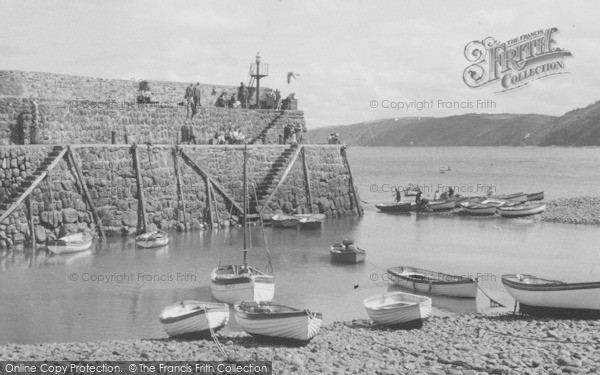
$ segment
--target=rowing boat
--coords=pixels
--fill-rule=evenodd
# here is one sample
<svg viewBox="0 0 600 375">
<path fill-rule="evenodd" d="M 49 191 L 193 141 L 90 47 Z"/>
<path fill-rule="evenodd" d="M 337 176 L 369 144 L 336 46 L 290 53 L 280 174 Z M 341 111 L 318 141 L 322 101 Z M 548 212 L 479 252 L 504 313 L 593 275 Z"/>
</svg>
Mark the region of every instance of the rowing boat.
<svg viewBox="0 0 600 375">
<path fill-rule="evenodd" d="M 446 199 L 448 200 L 437 201 L 433 200 L 434 201 L 429 201 L 428 204 L 431 210 L 435 211 L 439 211 L 452 209 L 455 208 L 455 201 L 450 199 Z"/>
<path fill-rule="evenodd" d="M 234 313 L 236 320 L 244 331 L 254 336 L 273 339 L 281 339 L 307 342 L 314 338 L 318 333 L 322 325 L 322 314 L 305 309 L 299 309 L 272 302 L 239 302 L 234 305 Z"/>
<path fill-rule="evenodd" d="M 478 288 L 477 284 L 473 278 L 436 272 L 408 266 L 399 266 L 387 270 L 387 273 L 391 275 L 391 280 L 395 283 L 403 287 L 414 291 L 414 292 L 453 297 L 472 298 L 476 298 Z"/>
<path fill-rule="evenodd" d="M 61 254 L 68 253 L 77 252 L 89 249 L 92 243 L 92 235 L 86 232 L 82 232 L 62 237 L 57 240 L 52 240 L 47 242 L 46 246 L 49 250 L 55 254 Z"/>
<path fill-rule="evenodd" d="M 498 199 L 500 200 L 513 202 L 518 203 L 522 203 L 527 201 L 527 194 L 521 192 L 517 193 L 500 195 L 493 195 L 489 197 L 491 198 Z"/>
<path fill-rule="evenodd" d="M 286 228 L 294 228 L 298 225 L 299 219 L 299 218 L 291 215 L 279 214 L 275 214 L 271 219 L 271 221 L 273 225 L 273 227 Z"/>
<path fill-rule="evenodd" d="M 135 241 L 138 246 L 146 248 L 150 248 L 164 246 L 168 244 L 169 240 L 168 234 L 161 230 L 158 230 L 142 234 L 137 236 Z"/>
<path fill-rule="evenodd" d="M 459 205 L 463 208 L 463 210 L 466 212 L 473 215 L 494 215 L 497 211 L 496 207 L 492 205 L 481 204 L 472 202 L 464 202 Z"/>
<path fill-rule="evenodd" d="M 365 261 L 366 257 L 366 251 L 362 249 L 352 245 L 346 246 L 340 243 L 331 245 L 330 250 L 330 256 L 332 262 L 343 263 L 359 263 Z"/>
<path fill-rule="evenodd" d="M 540 313 L 571 313 L 575 314 L 582 313 L 595 313 L 600 314 L 600 281 L 593 282 L 567 283 L 561 281 L 544 279 L 532 275 L 524 274 L 507 274 L 502 276 L 502 283 L 508 292 L 526 311 Z"/>
<path fill-rule="evenodd" d="M 502 206 L 498 207 L 499 212 L 501 216 L 506 217 L 519 217 L 532 215 L 539 214 L 545 211 L 547 205 L 543 204 L 534 204 L 530 205 L 520 205 L 504 207 Z"/>
<path fill-rule="evenodd" d="M 166 307 L 160 314 L 159 319 L 162 327 L 169 336 L 174 337 L 183 337 L 210 336 L 211 330 L 215 332 L 227 325 L 229 318 L 229 306 L 225 303 L 200 302 L 200 301 L 187 300 L 174 303 Z"/>
<path fill-rule="evenodd" d="M 527 194 L 527 201 L 534 201 L 543 200 L 544 198 L 544 192 L 542 191 L 540 192 Z"/>
<path fill-rule="evenodd" d="M 365 299 L 363 304 L 370 318 L 378 325 L 387 326 L 412 323 L 413 322 L 422 322 L 422 320 L 429 318 L 431 314 L 432 302 L 431 298 L 402 292 L 390 292 Z"/>
<path fill-rule="evenodd" d="M 396 203 L 383 203 L 375 204 L 376 208 L 383 212 L 407 212 L 411 210 L 411 203 L 407 202 L 406 203 L 400 202 Z"/>
</svg>

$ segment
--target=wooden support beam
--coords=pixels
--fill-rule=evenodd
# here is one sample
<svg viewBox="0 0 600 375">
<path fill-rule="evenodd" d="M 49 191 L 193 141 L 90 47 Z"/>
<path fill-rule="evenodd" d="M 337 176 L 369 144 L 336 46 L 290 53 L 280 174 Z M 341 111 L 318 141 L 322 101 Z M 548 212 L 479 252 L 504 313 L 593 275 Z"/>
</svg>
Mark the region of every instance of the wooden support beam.
<svg viewBox="0 0 600 375">
<path fill-rule="evenodd" d="M 181 175 L 179 165 L 179 152 L 180 150 L 178 146 L 174 148 L 174 165 L 176 176 L 177 181 L 178 197 L 178 201 L 177 206 L 180 211 L 180 206 L 183 214 L 184 227 L 187 232 L 188 225 L 186 211 L 185 199 L 184 197 L 181 179 Z"/>
<path fill-rule="evenodd" d="M 344 160 L 344 162 L 348 171 L 350 188 L 358 213 L 361 217 L 363 215 L 363 211 L 361 203 L 359 199 L 358 198 L 357 192 L 355 187 L 353 177 L 348 159 L 347 160 L 346 150 L 346 146 L 342 146 L 340 149 L 340 152 Z"/>
<path fill-rule="evenodd" d="M 205 179 L 206 195 L 207 197 L 206 202 L 208 209 L 208 213 L 209 219 L 207 222 L 211 229 L 214 227 L 214 218 L 212 202 L 212 186 L 210 180 L 208 176 L 205 176 L 204 179 Z"/>
<path fill-rule="evenodd" d="M 277 185 L 269 195 L 263 204 L 263 205 L 259 212 L 259 216 L 263 216 L 262 215 L 268 204 L 277 191 L 283 183 L 291 170 L 300 153 L 303 149 L 304 145 L 299 145 L 286 169 L 283 174 Z"/>
<path fill-rule="evenodd" d="M 92 213 L 93 219 L 98 229 L 101 240 L 106 240 L 106 237 L 103 226 L 96 209 L 84 179 L 81 171 L 79 167 L 79 163 L 77 155 L 70 145 L 67 148 L 69 157 L 75 171 L 75 175 L 76 181 L 80 187 L 87 204 L 89 208 Z"/>
<path fill-rule="evenodd" d="M 50 172 L 62 159 L 68 150 L 65 147 L 56 157 L 52 163 L 45 169 L 21 195 L 11 205 L 0 217 L 0 223 L 4 221 L 25 199 L 45 178 Z"/>
<path fill-rule="evenodd" d="M 31 234 L 30 242 L 33 249 L 33 254 L 35 258 L 36 239 L 35 234 L 35 225 L 33 220 L 32 203 L 32 199 L 31 195 L 27 197 L 27 204 L 29 220 L 30 230 L 30 236 Z"/>
<path fill-rule="evenodd" d="M 136 183 L 138 194 L 138 228 L 137 226 L 138 233 L 147 233 L 147 220 L 145 199 L 143 189 L 143 183 L 141 175 L 139 161 L 138 152 L 138 148 L 137 143 L 133 143 L 132 147 L 134 163 L 134 167 L 136 175 Z M 139 219 L 141 213 L 141 224 Z"/>
<path fill-rule="evenodd" d="M 183 159 L 188 162 L 189 165 L 199 174 L 204 177 L 208 179 L 213 187 L 234 207 L 237 211 L 243 214 L 244 212 L 242 208 L 236 203 L 216 181 L 201 168 L 182 150 L 181 153 Z"/>
<path fill-rule="evenodd" d="M 212 184 L 211 184 L 209 189 L 211 190 L 211 195 L 213 200 L 215 211 L 214 210 L 217 228 L 220 228 L 220 220 L 218 208 L 215 194 L 214 193 Z"/>
<path fill-rule="evenodd" d="M 303 170 L 304 171 L 305 185 L 307 197 L 307 202 L 309 209 L 309 213 L 313 213 L 312 197 L 311 190 L 311 184 L 310 175 L 306 158 L 306 150 L 303 146 L 302 152 Z"/>
</svg>

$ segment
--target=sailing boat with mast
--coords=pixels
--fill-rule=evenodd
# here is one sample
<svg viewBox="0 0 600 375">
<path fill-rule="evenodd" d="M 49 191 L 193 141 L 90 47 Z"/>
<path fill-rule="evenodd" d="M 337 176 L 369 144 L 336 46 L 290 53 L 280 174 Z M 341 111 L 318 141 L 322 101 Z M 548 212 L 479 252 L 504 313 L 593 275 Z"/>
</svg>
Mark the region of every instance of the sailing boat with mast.
<svg viewBox="0 0 600 375">
<path fill-rule="evenodd" d="M 244 216 L 243 227 L 244 231 L 243 254 L 243 261 L 241 265 L 234 264 L 216 267 L 211 274 L 211 293 L 213 297 L 219 301 L 231 304 L 242 301 L 272 301 L 274 294 L 274 276 L 268 274 L 248 264 L 247 255 L 248 250 L 247 245 L 247 212 L 248 208 L 247 195 L 247 143 L 244 147 L 243 180 L 243 204 Z"/>
</svg>

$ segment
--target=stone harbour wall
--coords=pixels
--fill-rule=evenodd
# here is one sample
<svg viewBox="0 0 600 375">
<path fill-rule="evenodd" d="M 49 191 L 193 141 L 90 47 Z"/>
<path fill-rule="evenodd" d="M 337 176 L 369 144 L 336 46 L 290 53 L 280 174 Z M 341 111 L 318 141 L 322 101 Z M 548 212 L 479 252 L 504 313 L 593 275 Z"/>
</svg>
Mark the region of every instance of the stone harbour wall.
<svg viewBox="0 0 600 375">
<path fill-rule="evenodd" d="M 240 214 L 229 201 L 228 196 L 241 207 L 243 199 L 243 146 L 149 145 L 135 145 L 140 167 L 139 172 L 149 229 L 160 228 L 166 230 L 187 230 L 234 225 L 240 222 Z M 100 221 L 96 223 L 76 175 L 74 166 L 67 153 L 45 179 L 34 188 L 30 196 L 35 239 L 39 243 L 82 230 L 95 232 L 100 224 L 107 234 L 130 234 L 135 232 L 140 218 L 137 172 L 134 161 L 132 145 L 73 145 L 72 149 Z M 284 182 L 266 205 L 263 216 L 267 220 L 275 213 L 293 213 L 318 212 L 333 217 L 358 214 L 360 198 L 353 195 L 350 185 L 350 172 L 343 155 L 343 146 L 335 145 L 251 145 L 247 151 L 247 161 L 250 213 L 255 214 L 264 206 L 267 198 L 281 179 L 287 166 L 296 154 L 299 154 Z M 63 146 L 28 145 L 0 147 L 0 172 L 2 187 L 0 191 L 0 215 L 4 215 L 31 181 L 41 174 L 63 150 Z M 0 223 L 0 247 L 17 245 L 29 242 L 32 235 L 30 227 L 30 213 L 26 199 Z M 210 189 L 214 199 L 210 200 L 205 177 L 198 173 L 198 167 L 226 193 L 222 194 L 214 187 Z M 308 201 L 303 166 L 303 154 L 306 159 L 311 190 L 312 202 Z M 178 188 L 178 176 L 175 166 L 177 162 L 182 194 Z"/>
<path fill-rule="evenodd" d="M 284 127 L 291 124 L 307 132 L 303 112 L 287 110 L 283 111 L 202 107 L 191 121 L 187 121 L 188 114 L 185 106 L 166 106 L 131 103 L 121 103 L 44 100 L 38 102 L 38 126 L 41 132 L 39 143 L 46 144 L 91 143 L 110 143 L 112 139 L 112 131 L 116 133 L 116 143 L 158 143 L 163 144 L 176 143 L 182 127 L 186 123 L 192 128 L 198 144 L 207 144 L 220 129 L 227 132 L 237 127 L 252 142 L 274 144 L 279 143 L 279 136 L 283 134 Z M 9 144 L 29 144 L 32 121 L 31 100 L 22 98 L 0 98 L 0 143 Z"/>
</svg>

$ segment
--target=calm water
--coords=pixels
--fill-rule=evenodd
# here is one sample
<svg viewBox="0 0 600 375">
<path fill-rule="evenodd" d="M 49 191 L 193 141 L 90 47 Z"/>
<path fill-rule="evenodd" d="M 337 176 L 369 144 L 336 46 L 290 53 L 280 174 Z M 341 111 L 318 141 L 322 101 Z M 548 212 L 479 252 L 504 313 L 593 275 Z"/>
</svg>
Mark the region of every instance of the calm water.
<svg viewBox="0 0 600 375">
<path fill-rule="evenodd" d="M 327 322 L 367 317 L 361 302 L 367 296 L 395 289 L 383 277 L 383 269 L 402 264 L 464 275 L 479 276 L 484 291 L 511 308 L 513 302 L 501 285 L 500 275 L 511 272 L 529 273 L 571 281 L 600 280 L 600 228 L 544 223 L 528 219 L 514 219 L 403 215 L 377 213 L 372 205 L 366 204 L 364 217 L 328 220 L 320 231 L 305 231 L 265 228 L 265 237 L 271 254 L 276 278 L 276 301 L 322 311 Z M 236 228 L 225 231 L 172 234 L 169 246 L 158 250 L 136 250 L 132 238 L 114 238 L 104 244 L 95 244 L 89 252 L 67 256 L 51 256 L 40 250 L 36 255 L 28 248 L 0 252 L 0 342 L 94 341 L 110 339 L 165 337 L 158 321 L 159 312 L 168 304 L 181 299 L 210 300 L 209 273 L 222 256 L 223 263 L 241 260 L 242 230 Z M 411 182 L 429 186 L 452 184 L 477 193 L 477 184 L 494 186 L 499 193 L 545 190 L 547 198 L 589 195 L 600 196 L 600 148 L 435 148 L 385 149 L 350 148 L 349 156 L 362 201 L 373 203 L 392 200 L 392 193 L 385 190 L 390 186 Z M 340 266 L 329 262 L 328 246 L 346 237 L 352 238 L 368 251 L 367 264 Z M 434 298 L 435 314 L 490 311 L 488 299 L 480 293 L 477 301 Z M 265 269 L 267 257 L 260 228 L 252 229 L 250 262 Z M 451 165 L 452 172 L 441 174 L 439 168 Z"/>
</svg>

